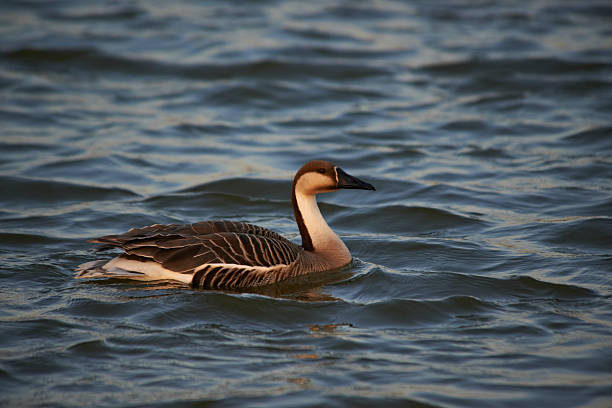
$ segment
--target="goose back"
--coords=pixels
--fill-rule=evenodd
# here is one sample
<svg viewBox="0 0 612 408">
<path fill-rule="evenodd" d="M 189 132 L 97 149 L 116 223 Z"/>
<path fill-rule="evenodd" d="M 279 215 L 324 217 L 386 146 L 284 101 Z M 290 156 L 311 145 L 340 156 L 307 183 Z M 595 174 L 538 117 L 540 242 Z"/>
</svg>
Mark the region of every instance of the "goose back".
<svg viewBox="0 0 612 408">
<path fill-rule="evenodd" d="M 170 271 L 183 274 L 193 274 L 192 286 L 205 289 L 234 289 L 244 287 L 266 285 L 285 278 L 292 265 L 296 263 L 304 251 L 300 246 L 284 238 L 276 232 L 248 223 L 225 221 L 207 221 L 191 224 L 155 225 L 132 229 L 124 234 L 103 236 L 90 241 L 105 244 L 101 249 L 117 247 L 125 251 L 121 258 L 143 261 L 153 261 Z"/>
</svg>

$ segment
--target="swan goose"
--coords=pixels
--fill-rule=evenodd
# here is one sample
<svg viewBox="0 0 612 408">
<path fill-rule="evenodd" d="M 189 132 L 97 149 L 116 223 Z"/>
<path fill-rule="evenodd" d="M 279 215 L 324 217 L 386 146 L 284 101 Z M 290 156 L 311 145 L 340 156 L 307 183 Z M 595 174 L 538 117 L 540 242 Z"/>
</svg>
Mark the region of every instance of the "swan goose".
<svg viewBox="0 0 612 408">
<path fill-rule="evenodd" d="M 190 284 L 192 288 L 236 290 L 265 286 L 298 276 L 339 268 L 349 263 L 352 258 L 346 246 L 327 224 L 317 205 L 316 194 L 344 189 L 376 190 L 373 186 L 348 174 L 338 167 L 326 161 L 314 160 L 301 167 L 294 177 L 292 191 L 292 205 L 302 241 L 300 246 L 284 238 L 275 232 L 249 223 L 228 221 L 205 221 L 192 224 L 153 225 L 141 228 L 134 228 L 123 234 L 103 236 L 89 241 L 105 245 L 100 249 L 119 248 L 125 252 L 111 260 L 98 260 L 82 264 L 77 269 L 75 278 L 120 278 L 138 280 L 172 280 Z"/>
</svg>

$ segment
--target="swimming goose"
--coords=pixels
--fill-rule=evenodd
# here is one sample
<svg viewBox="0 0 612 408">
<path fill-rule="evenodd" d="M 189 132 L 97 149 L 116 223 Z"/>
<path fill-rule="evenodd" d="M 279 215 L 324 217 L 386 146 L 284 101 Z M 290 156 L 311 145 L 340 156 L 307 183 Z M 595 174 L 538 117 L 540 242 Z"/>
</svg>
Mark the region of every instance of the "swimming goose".
<svg viewBox="0 0 612 408">
<path fill-rule="evenodd" d="M 300 246 L 284 238 L 275 232 L 249 223 L 226 221 L 205 221 L 192 224 L 155 225 L 132 229 L 123 234 L 103 236 L 89 241 L 105 245 L 101 249 L 117 247 L 125 252 L 111 260 L 98 260 L 82 264 L 77 269 L 76 278 L 119 278 L 141 280 L 174 280 L 189 284 L 194 288 L 238 290 L 269 285 L 294 277 L 339 268 L 351 262 L 351 255 L 344 243 L 330 228 L 321 214 L 316 202 L 316 194 L 345 189 L 376 190 L 373 186 L 350 175 L 329 162 L 317 160 L 309 162 L 299 169 L 294 178 L 292 190 L 292 204 L 302 241 Z"/>
</svg>

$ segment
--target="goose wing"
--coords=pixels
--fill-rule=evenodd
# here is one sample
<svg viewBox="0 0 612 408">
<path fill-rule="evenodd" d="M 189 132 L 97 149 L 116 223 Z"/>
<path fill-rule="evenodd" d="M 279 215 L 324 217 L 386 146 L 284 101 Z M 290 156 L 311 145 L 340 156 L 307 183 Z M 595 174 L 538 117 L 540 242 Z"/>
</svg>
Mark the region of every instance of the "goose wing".
<svg viewBox="0 0 612 408">
<path fill-rule="evenodd" d="M 275 232 L 259 226 L 243 222 L 221 221 L 205 221 L 191 224 L 157 224 L 140 228 L 133 228 L 123 234 L 105 236 L 90 240 L 90 242 L 106 244 L 100 250 L 106 249 L 110 247 L 119 247 L 123 248 L 130 243 L 135 244 L 141 241 L 145 241 L 153 238 L 174 237 L 205 236 L 210 234 L 227 232 L 242 233 L 284 240 L 282 236 Z"/>
<path fill-rule="evenodd" d="M 116 247 L 123 249 L 128 257 L 156 262 L 165 268 L 174 272 L 189 274 L 196 273 L 199 282 L 193 282 L 198 286 L 203 285 L 204 281 L 221 283 L 218 278 L 222 275 L 244 275 L 241 280 L 250 282 L 262 280 L 266 274 L 277 268 L 290 265 L 298 258 L 301 247 L 272 231 L 252 224 L 226 221 L 212 221 L 181 225 L 177 224 L 163 225 L 158 224 L 147 227 L 132 229 L 124 234 L 104 236 L 91 241 L 104 244 L 103 248 Z M 234 278 L 235 284 L 243 283 Z"/>
</svg>

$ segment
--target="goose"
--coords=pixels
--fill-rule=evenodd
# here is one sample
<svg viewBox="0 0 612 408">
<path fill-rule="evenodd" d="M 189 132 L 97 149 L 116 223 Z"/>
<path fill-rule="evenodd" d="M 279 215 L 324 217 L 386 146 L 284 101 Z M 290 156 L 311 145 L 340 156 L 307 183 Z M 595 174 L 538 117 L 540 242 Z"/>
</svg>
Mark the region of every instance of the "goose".
<svg viewBox="0 0 612 408">
<path fill-rule="evenodd" d="M 268 229 L 250 223 L 229 221 L 204 221 L 191 224 L 157 224 L 140 228 L 134 228 L 123 234 L 102 236 L 88 241 L 105 245 L 99 249 L 119 248 L 125 252 L 110 260 L 96 260 L 78 265 L 75 278 L 115 278 L 150 281 L 159 280 L 179 281 L 197 289 L 236 290 L 268 286 L 295 277 L 340 268 L 351 262 L 352 258 L 346 246 L 325 221 L 316 203 L 316 195 L 341 189 L 375 190 L 374 186 L 348 174 L 339 167 L 326 161 L 313 160 L 300 167 L 293 180 L 291 199 L 295 218 L 302 240 L 301 246 Z"/>
</svg>

